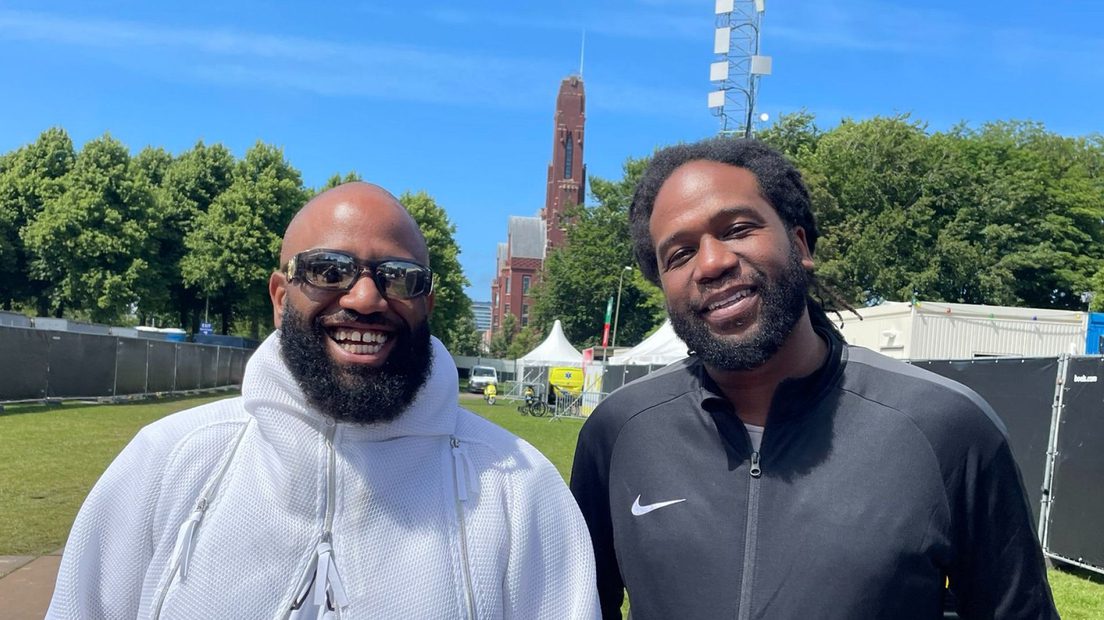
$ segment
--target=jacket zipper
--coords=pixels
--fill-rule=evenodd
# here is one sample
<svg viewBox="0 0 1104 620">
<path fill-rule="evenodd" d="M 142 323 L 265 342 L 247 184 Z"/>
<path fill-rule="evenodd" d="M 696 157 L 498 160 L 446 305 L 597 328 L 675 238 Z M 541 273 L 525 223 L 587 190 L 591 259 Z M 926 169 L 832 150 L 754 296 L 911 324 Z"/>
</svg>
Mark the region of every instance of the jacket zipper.
<svg viewBox="0 0 1104 620">
<path fill-rule="evenodd" d="M 248 428 L 246 423 L 238 433 L 230 453 L 226 456 L 219 469 L 203 488 L 193 510 L 187 519 L 181 524 L 169 563 L 169 574 L 164 586 L 159 593 L 151 615 L 154 620 L 159 618 L 168 590 L 178 575 L 182 584 L 186 580 L 190 564 L 190 559 L 194 550 L 198 529 L 201 524 L 211 499 L 217 491 L 237 452 Z"/>
<path fill-rule="evenodd" d="M 469 493 L 467 476 L 470 462 L 457 436 L 450 436 L 453 470 L 455 506 L 459 530 L 462 579 L 464 583 L 467 618 L 473 620 L 477 618 L 468 559 L 467 536 L 464 510 L 462 503 L 468 501 Z"/>
<path fill-rule="evenodd" d="M 336 499 L 336 450 L 334 444 L 336 424 L 328 419 L 325 436 L 327 448 L 326 504 L 322 534 L 300 579 L 291 605 L 283 618 L 294 618 L 304 605 L 315 605 L 320 608 L 319 619 L 340 618 L 342 609 L 350 603 L 336 566 L 332 544 L 332 532 Z M 308 602 L 308 595 L 313 587 L 313 599 Z"/>
<path fill-rule="evenodd" d="M 751 452 L 751 459 L 749 471 L 750 477 L 748 490 L 747 517 L 745 536 L 744 558 L 738 610 L 738 620 L 749 620 L 751 615 L 751 595 L 756 549 L 758 507 L 760 492 L 759 488 L 762 471 L 760 465 L 760 452 L 756 450 Z"/>
</svg>

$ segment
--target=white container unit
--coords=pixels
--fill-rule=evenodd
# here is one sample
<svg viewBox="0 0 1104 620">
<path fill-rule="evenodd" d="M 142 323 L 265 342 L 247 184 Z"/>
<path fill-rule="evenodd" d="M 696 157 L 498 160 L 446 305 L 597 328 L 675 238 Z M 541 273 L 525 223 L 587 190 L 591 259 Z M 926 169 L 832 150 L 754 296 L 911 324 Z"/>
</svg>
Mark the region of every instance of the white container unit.
<svg viewBox="0 0 1104 620">
<path fill-rule="evenodd" d="M 842 332 L 847 341 L 898 359 L 966 359 L 978 357 L 1041 357 L 1085 353 L 1086 316 L 1085 312 L 937 302 L 918 301 L 913 303 L 903 302 L 886 302 L 877 306 L 857 309 L 863 320 L 848 312 L 842 312 Z"/>
</svg>

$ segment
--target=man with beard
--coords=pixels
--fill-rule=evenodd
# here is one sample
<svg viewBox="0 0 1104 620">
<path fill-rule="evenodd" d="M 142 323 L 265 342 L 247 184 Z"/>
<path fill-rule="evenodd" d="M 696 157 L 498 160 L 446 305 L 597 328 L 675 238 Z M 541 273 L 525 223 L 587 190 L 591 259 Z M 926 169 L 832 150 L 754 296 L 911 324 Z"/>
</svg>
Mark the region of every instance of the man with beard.
<svg viewBox="0 0 1104 620">
<path fill-rule="evenodd" d="M 635 254 L 643 274 L 663 289 L 671 324 L 690 349 L 691 357 L 623 387 L 601 403 L 580 433 L 571 483 L 593 538 L 603 617 L 617 618 L 627 588 L 634 620 L 677 618 L 940 618 L 949 587 L 962 618 L 1056 618 L 1031 512 L 1003 428 L 990 407 L 966 387 L 864 349 L 846 346 L 819 303 L 809 296 L 818 232 L 801 174 L 781 155 L 758 142 L 723 138 L 663 149 L 654 156 L 636 188 L 629 214 Z"/>
<path fill-rule="evenodd" d="M 65 549 L 49 618 L 548 618 L 593 618 L 597 613 L 592 554 L 585 524 L 556 469 L 530 445 L 458 406 L 458 373 L 446 349 L 430 335 L 427 321 L 434 303 L 427 245 L 413 218 L 389 193 L 373 185 L 352 182 L 319 195 L 296 215 L 284 235 L 280 268 L 268 281 L 277 330 L 248 361 L 240 396 L 172 415 L 142 430 L 97 483 L 76 520 Z"/>
</svg>

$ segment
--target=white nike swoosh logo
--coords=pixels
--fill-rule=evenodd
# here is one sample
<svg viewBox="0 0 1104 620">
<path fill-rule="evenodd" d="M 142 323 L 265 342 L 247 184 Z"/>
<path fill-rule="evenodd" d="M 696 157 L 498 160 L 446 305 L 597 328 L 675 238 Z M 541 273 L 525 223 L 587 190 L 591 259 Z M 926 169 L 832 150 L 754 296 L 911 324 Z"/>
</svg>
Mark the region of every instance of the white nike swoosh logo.
<svg viewBox="0 0 1104 620">
<path fill-rule="evenodd" d="M 646 505 L 640 505 L 640 495 L 638 495 L 631 508 L 631 511 L 634 516 L 641 516 L 661 508 L 686 501 L 686 498 L 653 503 Z"/>
</svg>

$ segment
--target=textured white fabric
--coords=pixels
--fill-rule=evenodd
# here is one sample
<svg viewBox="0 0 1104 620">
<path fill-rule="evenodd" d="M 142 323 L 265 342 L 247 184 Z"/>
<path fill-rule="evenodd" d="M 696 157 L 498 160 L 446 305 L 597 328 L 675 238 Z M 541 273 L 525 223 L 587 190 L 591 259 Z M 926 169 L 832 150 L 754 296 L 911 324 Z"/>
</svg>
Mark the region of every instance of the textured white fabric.
<svg viewBox="0 0 1104 620">
<path fill-rule="evenodd" d="M 174 414 L 143 429 L 115 460 L 92 491 L 74 522 L 47 618 L 550 618 L 590 618 L 598 616 L 591 543 L 580 513 L 554 467 L 529 444 L 457 405 L 457 373 L 449 355 L 435 338 L 431 377 L 407 411 L 393 423 L 370 426 L 339 424 L 309 409 L 280 355 L 277 335 L 270 336 L 255 353 L 246 368 L 242 396 Z"/>
</svg>

